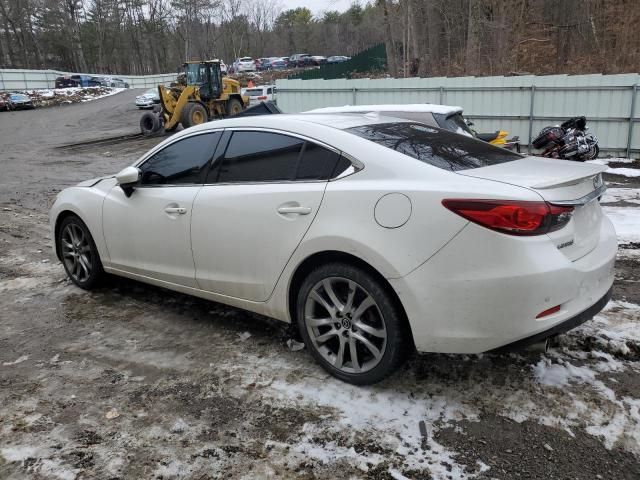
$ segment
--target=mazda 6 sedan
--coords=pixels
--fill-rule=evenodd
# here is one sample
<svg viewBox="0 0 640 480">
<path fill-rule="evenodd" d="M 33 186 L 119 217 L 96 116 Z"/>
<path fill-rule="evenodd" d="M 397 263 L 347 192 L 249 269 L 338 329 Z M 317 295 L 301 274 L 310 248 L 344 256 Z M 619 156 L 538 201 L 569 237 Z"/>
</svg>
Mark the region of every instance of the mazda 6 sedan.
<svg viewBox="0 0 640 480">
<path fill-rule="evenodd" d="M 355 384 L 375 383 L 398 368 L 410 352 L 476 353 L 524 346 L 564 332 L 595 315 L 609 301 L 617 245 L 615 231 L 597 201 L 605 190 L 599 165 L 521 156 L 468 137 L 411 121 L 371 114 L 303 114 L 236 118 L 198 125 L 171 136 L 116 175 L 86 181 L 59 193 L 50 213 L 56 252 L 72 282 L 84 289 L 95 287 L 106 272 L 245 309 L 296 324 L 310 353 L 331 375 Z"/>
</svg>

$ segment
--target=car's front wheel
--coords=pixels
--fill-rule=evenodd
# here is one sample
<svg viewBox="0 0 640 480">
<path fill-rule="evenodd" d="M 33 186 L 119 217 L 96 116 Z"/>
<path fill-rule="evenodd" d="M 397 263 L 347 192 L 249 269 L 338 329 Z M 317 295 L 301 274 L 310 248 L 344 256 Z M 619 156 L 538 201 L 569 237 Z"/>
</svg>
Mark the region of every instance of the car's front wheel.
<svg viewBox="0 0 640 480">
<path fill-rule="evenodd" d="M 314 357 L 329 373 L 346 382 L 362 385 L 376 383 L 398 369 L 410 352 L 410 335 L 405 319 L 393 298 L 378 279 L 366 270 L 350 264 L 330 263 L 319 267 L 312 271 L 302 283 L 297 299 L 297 318 L 302 337 Z"/>
<path fill-rule="evenodd" d="M 64 218 L 58 230 L 57 244 L 64 268 L 70 279 L 79 287 L 88 290 L 97 286 L 105 276 L 96 246 L 88 229 L 82 220 L 73 214 Z"/>
</svg>

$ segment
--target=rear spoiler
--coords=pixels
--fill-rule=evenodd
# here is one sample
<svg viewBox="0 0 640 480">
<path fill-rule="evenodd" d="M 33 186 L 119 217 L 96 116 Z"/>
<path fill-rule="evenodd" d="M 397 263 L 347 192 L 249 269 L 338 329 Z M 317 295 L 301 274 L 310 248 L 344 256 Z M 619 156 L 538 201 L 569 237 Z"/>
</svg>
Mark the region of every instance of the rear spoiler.
<svg viewBox="0 0 640 480">
<path fill-rule="evenodd" d="M 282 112 L 274 103 L 270 102 L 262 102 L 252 107 L 250 107 L 232 116 L 232 118 L 251 116 L 265 115 L 272 114 L 281 114 Z"/>
</svg>

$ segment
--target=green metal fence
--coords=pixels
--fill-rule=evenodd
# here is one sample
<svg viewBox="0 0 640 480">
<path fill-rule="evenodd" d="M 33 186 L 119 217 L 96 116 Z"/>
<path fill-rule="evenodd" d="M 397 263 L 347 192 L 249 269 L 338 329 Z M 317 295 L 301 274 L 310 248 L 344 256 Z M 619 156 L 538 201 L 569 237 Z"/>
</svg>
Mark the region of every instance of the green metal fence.
<svg viewBox="0 0 640 480">
<path fill-rule="evenodd" d="M 328 79 L 349 78 L 353 72 L 365 72 L 385 70 L 387 61 L 385 44 L 382 43 L 365 50 L 353 56 L 350 60 L 340 63 L 323 65 L 316 69 L 310 69 L 287 77 L 290 79 L 300 79 L 304 80 L 319 79 Z"/>
</svg>

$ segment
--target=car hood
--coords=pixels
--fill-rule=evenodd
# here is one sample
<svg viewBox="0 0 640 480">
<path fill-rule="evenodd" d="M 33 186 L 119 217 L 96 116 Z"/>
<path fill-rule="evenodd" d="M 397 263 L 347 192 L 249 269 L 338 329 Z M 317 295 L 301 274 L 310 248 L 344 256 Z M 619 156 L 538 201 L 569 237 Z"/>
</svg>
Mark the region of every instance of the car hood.
<svg viewBox="0 0 640 480">
<path fill-rule="evenodd" d="M 92 187 L 94 186 L 103 180 L 110 178 L 114 178 L 116 176 L 114 175 L 107 175 L 109 176 L 104 176 L 95 178 L 88 180 L 82 181 L 75 186 L 80 187 Z"/>
</svg>

